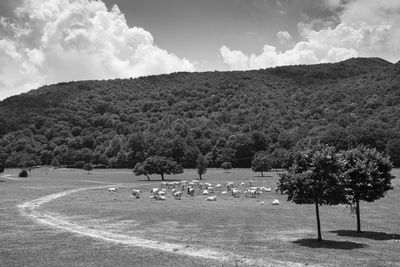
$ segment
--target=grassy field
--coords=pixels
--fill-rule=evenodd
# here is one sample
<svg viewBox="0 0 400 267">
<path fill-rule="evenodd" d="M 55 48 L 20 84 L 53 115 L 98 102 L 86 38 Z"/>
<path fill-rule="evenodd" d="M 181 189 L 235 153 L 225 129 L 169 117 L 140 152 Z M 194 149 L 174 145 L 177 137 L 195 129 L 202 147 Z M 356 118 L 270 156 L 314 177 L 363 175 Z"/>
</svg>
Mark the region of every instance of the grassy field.
<svg viewBox="0 0 400 267">
<path fill-rule="evenodd" d="M 286 201 L 286 196 L 270 192 L 265 193 L 256 199 L 242 197 L 235 199 L 228 195 L 222 196 L 217 192 L 217 202 L 208 202 L 197 190 L 195 198 L 184 195 L 181 201 L 174 200 L 169 194 L 166 201 L 151 200 L 149 190 L 160 185 L 159 177 L 153 176 L 154 181 L 148 182 L 145 177 L 135 177 L 130 170 L 95 170 L 90 176 L 81 170 L 50 170 L 46 176 L 44 169 L 35 169 L 28 178 L 16 178 L 17 170 L 5 170 L 10 176 L 0 179 L 0 211 L 0 266 L 183 266 L 221 266 L 262 265 L 294 265 L 298 264 L 336 266 L 400 266 L 400 182 L 400 169 L 393 172 L 397 177 L 393 182 L 395 189 L 384 198 L 373 203 L 362 203 L 361 210 L 363 234 L 355 234 L 356 220 L 345 206 L 322 207 L 320 211 L 324 242 L 320 243 L 314 241 L 316 234 L 314 205 L 296 205 Z M 22 214 L 17 208 L 19 204 L 51 194 L 73 189 L 100 186 L 118 184 L 120 189 L 115 193 L 109 193 L 105 187 L 70 194 L 41 205 L 37 209 L 83 227 L 124 236 L 132 236 L 165 244 L 179 244 L 199 250 L 204 248 L 236 256 L 227 261 L 218 261 L 175 253 L 111 242 L 74 233 L 39 223 Z M 255 184 L 275 188 L 278 177 L 274 171 L 261 177 L 247 169 L 235 169 L 228 173 L 212 168 L 204 177 L 207 182 L 224 184 L 228 181 L 247 182 L 251 179 Z M 186 170 L 184 174 L 167 176 L 168 180 L 191 180 L 197 177 L 194 170 Z M 140 199 L 133 199 L 130 195 L 132 188 L 144 191 Z M 272 206 L 271 201 L 276 198 L 282 203 L 278 206 Z"/>
</svg>

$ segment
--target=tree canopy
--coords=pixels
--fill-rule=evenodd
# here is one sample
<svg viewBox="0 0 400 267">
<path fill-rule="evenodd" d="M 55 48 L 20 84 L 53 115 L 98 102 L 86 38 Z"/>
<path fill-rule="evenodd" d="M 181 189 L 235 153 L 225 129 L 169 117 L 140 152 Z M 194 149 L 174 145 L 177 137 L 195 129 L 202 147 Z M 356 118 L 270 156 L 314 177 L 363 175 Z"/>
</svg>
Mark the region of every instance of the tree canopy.
<svg viewBox="0 0 400 267">
<path fill-rule="evenodd" d="M 267 172 L 271 170 L 272 166 L 271 161 L 271 157 L 267 154 L 264 152 L 258 152 L 257 155 L 256 153 L 252 162 L 252 170 L 255 172 L 261 172 L 261 175 L 264 176 L 263 173 L 263 172 Z"/>
<path fill-rule="evenodd" d="M 164 157 L 157 156 L 153 156 L 148 158 L 144 161 L 143 166 L 144 172 L 150 175 L 153 174 L 159 174 L 161 177 L 163 181 L 164 179 L 164 175 L 167 174 L 174 174 L 183 173 L 183 167 L 179 164 L 171 159 Z"/>
<path fill-rule="evenodd" d="M 322 241 L 319 211 L 319 205 L 336 205 L 342 203 L 345 199 L 344 189 L 341 183 L 340 177 L 341 173 L 341 164 L 340 159 L 334 147 L 318 144 L 297 152 L 292 155 L 292 161 L 286 173 L 281 173 L 278 186 L 280 190 L 286 192 L 288 196 L 288 200 L 298 204 L 315 204 L 318 235 L 317 241 Z"/>
<path fill-rule="evenodd" d="M 350 204 L 355 209 L 357 221 L 357 232 L 361 232 L 360 211 L 360 201 L 372 202 L 385 196 L 385 193 L 393 188 L 390 181 L 395 177 L 391 173 L 392 166 L 388 157 L 379 152 L 375 149 L 368 148 L 364 146 L 359 146 L 356 148 L 342 152 L 343 168 L 343 184 L 345 188 L 346 196 L 346 203 Z"/>
</svg>

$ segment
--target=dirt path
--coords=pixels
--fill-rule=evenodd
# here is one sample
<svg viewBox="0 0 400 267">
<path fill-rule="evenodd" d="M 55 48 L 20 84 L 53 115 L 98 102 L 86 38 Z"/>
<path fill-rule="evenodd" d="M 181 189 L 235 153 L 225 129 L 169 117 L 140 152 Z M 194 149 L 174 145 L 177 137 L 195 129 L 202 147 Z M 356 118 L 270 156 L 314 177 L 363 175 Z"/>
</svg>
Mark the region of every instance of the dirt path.
<svg viewBox="0 0 400 267">
<path fill-rule="evenodd" d="M 216 250 L 189 246 L 182 244 L 175 243 L 161 242 L 130 236 L 94 229 L 71 222 L 59 216 L 50 214 L 37 209 L 41 205 L 70 194 L 88 190 L 104 188 L 121 185 L 109 185 L 74 189 L 52 194 L 30 201 L 24 203 L 17 206 L 22 214 L 31 218 L 35 221 L 40 223 L 74 233 L 111 242 L 138 247 L 158 250 L 186 256 L 198 257 L 203 258 L 226 262 L 237 263 L 238 265 L 265 266 L 303 266 L 302 264 L 265 259 L 249 259 L 239 255 Z"/>
</svg>

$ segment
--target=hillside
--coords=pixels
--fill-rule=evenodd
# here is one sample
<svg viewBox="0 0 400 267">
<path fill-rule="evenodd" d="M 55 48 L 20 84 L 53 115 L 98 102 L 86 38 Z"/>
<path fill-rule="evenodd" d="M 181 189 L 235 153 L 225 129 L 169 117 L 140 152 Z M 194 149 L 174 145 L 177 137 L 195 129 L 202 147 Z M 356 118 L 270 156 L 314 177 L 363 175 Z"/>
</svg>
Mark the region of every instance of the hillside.
<svg viewBox="0 0 400 267">
<path fill-rule="evenodd" d="M 254 153 L 258 151 L 267 151 L 274 157 L 274 166 L 279 166 L 287 152 L 310 139 L 320 139 L 324 142 L 335 145 L 340 149 L 363 143 L 389 153 L 395 165 L 400 166 L 400 63 L 393 64 L 378 58 L 356 58 L 333 64 L 325 64 L 279 67 L 262 70 L 225 72 L 183 73 L 127 79 L 71 82 L 45 86 L 21 95 L 10 97 L 0 102 L 0 161 L 7 166 L 19 166 L 35 164 L 49 164 L 54 156 L 63 165 L 80 165 L 85 162 L 116 167 L 131 167 L 148 156 L 156 154 L 171 157 L 189 167 L 193 167 L 199 153 L 208 154 L 211 166 L 218 166 L 224 161 L 232 161 L 236 167 L 249 167 Z"/>
</svg>

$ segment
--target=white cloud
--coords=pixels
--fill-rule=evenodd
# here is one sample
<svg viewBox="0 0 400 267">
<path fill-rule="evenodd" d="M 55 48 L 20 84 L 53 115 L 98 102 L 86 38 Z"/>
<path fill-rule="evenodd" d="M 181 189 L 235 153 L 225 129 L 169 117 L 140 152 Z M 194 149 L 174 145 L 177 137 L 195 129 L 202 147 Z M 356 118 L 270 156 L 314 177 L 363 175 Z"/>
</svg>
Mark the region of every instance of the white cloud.
<svg viewBox="0 0 400 267">
<path fill-rule="evenodd" d="M 279 31 L 277 34 L 277 36 L 281 44 L 286 44 L 292 40 L 292 38 L 289 32 L 285 31 Z"/>
<path fill-rule="evenodd" d="M 139 27 L 128 27 L 124 16 L 116 6 L 109 11 L 102 1 L 78 0 L 25 0 L 22 5 L 15 10 L 16 21 L 0 17 L 0 65 L 0 99 L 10 95 L 33 89 L 41 85 L 71 80 L 104 79 L 130 77 L 179 71 L 194 71 L 195 67 L 189 60 L 180 58 L 173 54 L 156 46 L 151 33 Z"/>
<path fill-rule="evenodd" d="M 352 57 L 380 57 L 393 62 L 398 62 L 400 53 L 400 1 L 396 0 L 376 1 L 366 1 L 362 0 L 346 1 L 327 1 L 324 3 L 331 8 L 342 8 L 338 16 L 340 20 L 337 25 L 332 26 L 328 23 L 322 29 L 316 30 L 314 28 L 315 23 L 299 23 L 299 27 L 300 33 L 304 40 L 299 42 L 289 49 L 284 51 L 278 51 L 276 47 L 265 45 L 262 52 L 258 54 L 247 55 L 238 50 L 233 51 L 225 46 L 224 53 L 221 53 L 224 61 L 232 69 L 253 69 L 271 67 L 279 65 L 304 64 L 330 62 L 336 62 Z M 281 31 L 278 36 L 282 42 L 283 35 Z"/>
</svg>

